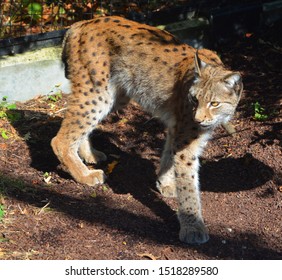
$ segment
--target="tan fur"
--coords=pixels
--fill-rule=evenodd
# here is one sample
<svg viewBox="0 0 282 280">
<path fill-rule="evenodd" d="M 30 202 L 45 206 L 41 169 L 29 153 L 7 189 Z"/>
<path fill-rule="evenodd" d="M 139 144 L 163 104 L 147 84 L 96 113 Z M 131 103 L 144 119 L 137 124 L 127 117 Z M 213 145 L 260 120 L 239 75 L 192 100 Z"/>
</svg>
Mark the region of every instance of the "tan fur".
<svg viewBox="0 0 282 280">
<path fill-rule="evenodd" d="M 225 69 L 220 59 L 214 52 L 203 49 L 196 52 L 194 48 L 181 43 L 172 35 L 156 28 L 129 21 L 118 17 L 106 17 L 77 23 L 72 26 L 65 37 L 63 55 L 67 77 L 72 81 L 72 93 L 69 97 L 68 109 L 60 130 L 52 142 L 53 150 L 67 170 L 77 181 L 91 186 L 104 182 L 105 176 L 102 170 L 89 170 L 82 161 L 93 163 L 107 159 L 105 155 L 91 147 L 88 136 L 100 121 L 112 111 L 123 106 L 131 99 L 137 102 L 147 111 L 161 119 L 169 129 L 158 176 L 157 187 L 164 196 L 177 196 L 179 206 L 178 215 L 181 227 L 179 236 L 181 241 L 189 243 L 205 243 L 208 239 L 208 234 L 202 218 L 199 185 L 198 181 L 199 157 L 214 127 L 227 122 L 233 115 L 242 91 L 241 74 Z"/>
</svg>

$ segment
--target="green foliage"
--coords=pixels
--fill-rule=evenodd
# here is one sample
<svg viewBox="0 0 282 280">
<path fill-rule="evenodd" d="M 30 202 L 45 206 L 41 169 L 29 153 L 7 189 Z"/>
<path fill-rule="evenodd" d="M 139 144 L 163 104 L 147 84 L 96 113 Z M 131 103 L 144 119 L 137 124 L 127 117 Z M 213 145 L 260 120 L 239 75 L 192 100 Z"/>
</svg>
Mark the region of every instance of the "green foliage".
<svg viewBox="0 0 282 280">
<path fill-rule="evenodd" d="M 6 140 L 9 139 L 8 132 L 4 129 L 1 128 L 0 131 L 1 137 Z"/>
<path fill-rule="evenodd" d="M 3 220 L 5 213 L 4 205 L 0 204 L 0 222 Z"/>
<path fill-rule="evenodd" d="M 12 123 L 19 120 L 21 116 L 22 115 L 18 112 L 14 110 L 16 110 L 16 104 L 12 104 L 7 101 L 7 96 L 3 97 L 1 102 L 0 103 L 0 119 L 5 119 Z M 9 139 L 9 134 L 7 130 L 3 128 L 0 128 L 0 137 L 1 137 L 6 140 Z"/>
<path fill-rule="evenodd" d="M 23 0 L 19 1 L 5 0 L 0 2 L 0 38 L 13 37 L 32 33 L 36 33 L 44 31 L 50 31 L 65 28 L 76 21 L 88 19 L 94 15 L 110 15 L 108 14 L 124 15 L 129 9 L 129 5 L 130 1 L 112 1 L 108 0 L 102 1 L 91 1 L 87 0 L 77 1 L 70 1 L 48 0 L 44 1 L 40 0 Z M 161 8 L 170 7 L 173 5 L 181 5 L 184 0 L 173 0 L 169 1 L 153 0 L 148 1 L 135 1 L 137 6 L 133 8 L 134 10 L 144 14 L 150 11 L 156 10 Z M 33 30 L 29 29 L 33 26 Z"/>
<path fill-rule="evenodd" d="M 57 92 L 57 93 L 50 95 L 48 95 L 48 99 L 49 101 L 56 102 L 62 99 L 62 93 L 61 92 Z"/>
<path fill-rule="evenodd" d="M 1 102 L 0 103 L 0 119 L 6 119 L 11 122 L 14 122 L 20 119 L 21 116 L 20 113 L 15 111 L 17 107 L 16 108 L 16 104 L 12 104 L 7 101 L 7 96 L 3 97 Z"/>
<path fill-rule="evenodd" d="M 265 109 L 261 106 L 259 102 L 258 101 L 254 103 L 252 103 L 252 104 L 254 115 L 254 119 L 258 121 L 264 121 L 268 119 L 269 117 L 269 115 L 265 114 Z"/>
<path fill-rule="evenodd" d="M 4 108 L 8 110 L 14 110 L 16 109 L 16 105 L 14 104 L 12 104 L 8 103 L 7 98 L 7 96 L 4 96 L 2 99 L 1 103 L 0 101 L 0 110 Z"/>
<path fill-rule="evenodd" d="M 27 7 L 28 14 L 33 20 L 38 21 L 41 17 L 43 9 L 42 5 L 38 3 L 33 2 L 35 3 L 30 3 Z"/>
<path fill-rule="evenodd" d="M 60 84 L 55 85 L 54 87 L 51 91 L 47 96 L 47 100 L 54 102 L 56 102 L 62 99 L 62 90 L 60 88 Z"/>
</svg>

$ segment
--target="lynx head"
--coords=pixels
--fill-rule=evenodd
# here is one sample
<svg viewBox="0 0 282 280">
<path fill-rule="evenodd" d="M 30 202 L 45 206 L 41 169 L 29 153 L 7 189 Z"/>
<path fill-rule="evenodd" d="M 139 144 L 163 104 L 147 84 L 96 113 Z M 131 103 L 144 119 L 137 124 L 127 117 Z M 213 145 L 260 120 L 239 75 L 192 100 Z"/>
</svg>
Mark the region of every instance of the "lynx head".
<svg viewBox="0 0 282 280">
<path fill-rule="evenodd" d="M 194 82 L 189 91 L 190 100 L 193 105 L 193 117 L 195 122 L 199 124 L 203 128 L 210 128 L 220 124 L 225 123 L 233 116 L 241 95 L 243 88 L 243 86 L 240 73 L 227 70 L 222 66 L 207 64 L 199 59 L 197 51 L 194 58 L 195 67 L 195 77 Z"/>
</svg>

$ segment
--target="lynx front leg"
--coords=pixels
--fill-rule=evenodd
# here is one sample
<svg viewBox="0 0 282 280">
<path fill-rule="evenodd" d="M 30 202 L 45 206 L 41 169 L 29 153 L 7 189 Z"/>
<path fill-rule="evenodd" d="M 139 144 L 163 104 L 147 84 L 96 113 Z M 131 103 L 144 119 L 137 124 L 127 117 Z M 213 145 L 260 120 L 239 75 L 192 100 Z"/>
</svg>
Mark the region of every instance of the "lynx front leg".
<svg viewBox="0 0 282 280">
<path fill-rule="evenodd" d="M 209 238 L 207 229 L 204 224 L 201 211 L 201 205 L 199 185 L 198 177 L 199 165 L 198 157 L 201 149 L 200 146 L 203 141 L 193 139 L 188 145 L 185 141 L 181 148 L 177 147 L 177 151 L 175 157 L 175 165 L 176 185 L 178 200 L 178 216 L 180 223 L 180 230 L 179 237 L 182 242 L 193 244 L 199 244 L 207 242 Z"/>
</svg>

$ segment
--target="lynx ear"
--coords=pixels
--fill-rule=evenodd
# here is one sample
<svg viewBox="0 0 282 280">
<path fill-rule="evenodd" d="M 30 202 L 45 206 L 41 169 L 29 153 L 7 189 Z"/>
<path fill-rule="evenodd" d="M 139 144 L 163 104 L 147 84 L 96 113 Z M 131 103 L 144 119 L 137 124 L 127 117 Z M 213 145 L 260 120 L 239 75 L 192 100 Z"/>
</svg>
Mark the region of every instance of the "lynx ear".
<svg viewBox="0 0 282 280">
<path fill-rule="evenodd" d="M 201 73 L 202 67 L 203 69 L 206 65 L 207 64 L 200 60 L 200 59 L 198 55 L 198 50 L 196 50 L 194 58 L 195 68 L 195 75 L 199 77 L 201 77 Z"/>
<path fill-rule="evenodd" d="M 233 73 L 228 75 L 224 78 L 224 80 L 225 84 L 229 87 L 234 88 L 235 86 L 240 84 L 241 82 L 241 75 L 238 73 Z"/>
<path fill-rule="evenodd" d="M 224 82 L 227 88 L 234 90 L 236 94 L 240 97 L 242 93 L 243 89 L 243 85 L 242 80 L 240 73 L 236 72 L 228 75 L 224 78 Z"/>
</svg>

